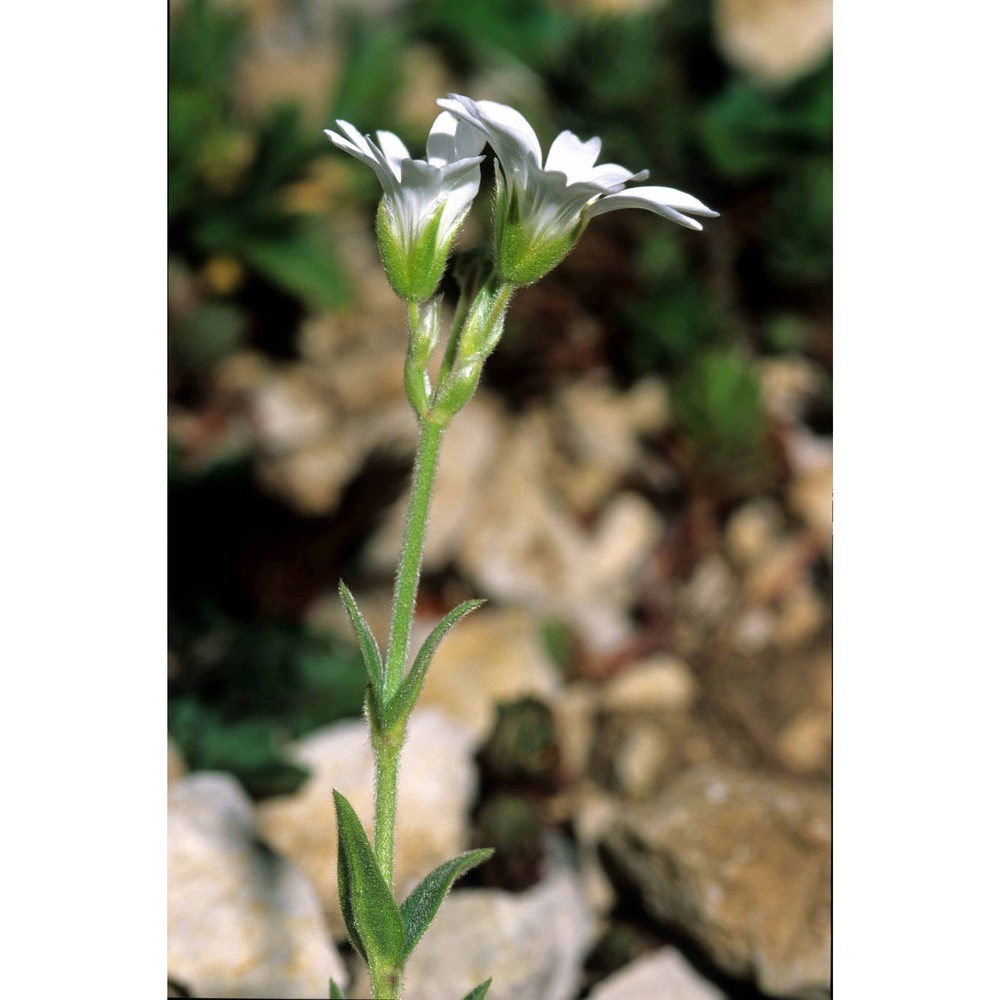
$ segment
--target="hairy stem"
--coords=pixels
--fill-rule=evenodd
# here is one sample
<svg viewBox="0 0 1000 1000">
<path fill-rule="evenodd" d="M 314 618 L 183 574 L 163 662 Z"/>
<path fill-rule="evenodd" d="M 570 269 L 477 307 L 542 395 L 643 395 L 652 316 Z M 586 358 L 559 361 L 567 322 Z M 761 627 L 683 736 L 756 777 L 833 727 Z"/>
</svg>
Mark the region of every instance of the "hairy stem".
<svg viewBox="0 0 1000 1000">
<path fill-rule="evenodd" d="M 410 638 L 427 522 L 433 486 L 444 428 L 422 420 L 418 448 L 416 454 L 402 549 L 395 579 L 385 673 L 385 695 L 387 701 L 395 694 L 403 680 Z"/>
<path fill-rule="evenodd" d="M 421 421 L 420 440 L 415 458 L 410 497 L 403 542 L 394 589 L 385 674 L 385 702 L 389 701 L 401 685 L 404 676 L 421 565 L 423 546 L 435 475 L 444 429 L 426 421 Z M 383 876 L 392 890 L 394 875 L 394 849 L 399 761 L 405 730 L 404 721 L 390 732 L 378 732 L 373 726 L 372 737 L 376 766 L 375 835 L 375 855 Z"/>
</svg>

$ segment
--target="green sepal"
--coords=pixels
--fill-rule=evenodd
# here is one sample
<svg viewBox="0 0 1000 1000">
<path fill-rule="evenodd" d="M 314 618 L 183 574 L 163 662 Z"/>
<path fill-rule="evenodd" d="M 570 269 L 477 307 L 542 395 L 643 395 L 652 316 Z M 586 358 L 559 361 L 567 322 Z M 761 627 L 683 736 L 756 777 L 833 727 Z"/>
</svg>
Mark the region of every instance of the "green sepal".
<svg viewBox="0 0 1000 1000">
<path fill-rule="evenodd" d="M 558 265 L 576 245 L 586 225 L 586 212 L 582 213 L 580 221 L 568 232 L 553 239 L 531 240 L 522 226 L 520 203 L 516 189 L 511 189 L 503 179 L 501 168 L 497 164 L 497 183 L 495 195 L 493 236 L 495 272 L 502 280 L 519 287 L 533 284 Z"/>
<path fill-rule="evenodd" d="M 408 957 L 428 927 L 453 883 L 473 868 L 489 859 L 495 853 L 491 847 L 466 852 L 436 868 L 418 884 L 400 907 L 405 936 L 403 958 Z"/>
<path fill-rule="evenodd" d="M 452 240 L 439 241 L 439 230 L 446 203 L 442 203 L 420 232 L 416 241 L 411 246 L 404 242 L 393 222 L 390 209 L 384 198 L 380 202 L 376 215 L 376 236 L 382 263 L 391 287 L 398 296 L 406 300 L 421 302 L 432 296 L 443 276 Z"/>
<path fill-rule="evenodd" d="M 384 668 L 382 658 L 376 641 L 353 596 L 345 583 L 340 580 L 339 587 L 340 595 L 353 626 L 360 648 L 368 679 L 368 696 L 367 700 L 370 711 L 374 713 L 374 720 L 381 729 L 384 714 L 383 707 Z"/>
<path fill-rule="evenodd" d="M 441 319 L 441 295 L 420 304 L 413 302 L 408 303 L 409 317 L 409 339 L 404 371 L 404 384 L 408 398 L 418 416 L 422 418 L 426 416 L 430 401 L 431 389 L 427 366 L 439 340 Z"/>
<path fill-rule="evenodd" d="M 438 388 L 434 394 L 431 406 L 426 415 L 426 419 L 440 427 L 446 427 L 455 416 L 474 394 L 479 383 L 483 365 L 482 360 L 475 359 L 455 368 Z"/>
<path fill-rule="evenodd" d="M 459 620 L 486 603 L 484 599 L 477 599 L 463 602 L 442 619 L 423 643 L 411 668 L 396 693 L 391 699 L 385 709 L 384 715 L 386 727 L 390 729 L 408 717 L 420 695 L 432 657 L 446 634 Z"/>
<path fill-rule="evenodd" d="M 458 361 L 460 365 L 472 361 L 484 362 L 495 347 L 503 332 L 506 304 L 497 312 L 496 307 L 502 296 L 509 302 L 509 293 L 484 285 L 477 294 L 467 314 L 460 336 L 458 351 Z"/>
<path fill-rule="evenodd" d="M 492 982 L 492 977 L 477 986 L 464 997 L 463 1000 L 483 1000 Z"/>
<path fill-rule="evenodd" d="M 343 994 L 334 980 L 330 977 L 329 982 L 329 1000 L 344 1000 Z"/>
<path fill-rule="evenodd" d="M 401 913 L 383 876 L 359 818 L 346 798 L 334 789 L 338 828 L 338 886 L 340 906 L 351 941 L 370 968 L 375 962 L 384 967 L 398 968 L 403 961 L 404 933 Z"/>
</svg>

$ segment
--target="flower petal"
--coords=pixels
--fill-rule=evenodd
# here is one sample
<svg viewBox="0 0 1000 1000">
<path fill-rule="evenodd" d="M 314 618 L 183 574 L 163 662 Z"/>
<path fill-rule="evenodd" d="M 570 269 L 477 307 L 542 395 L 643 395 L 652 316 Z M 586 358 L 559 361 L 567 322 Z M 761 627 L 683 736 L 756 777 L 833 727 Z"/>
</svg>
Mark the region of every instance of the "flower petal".
<svg viewBox="0 0 1000 1000">
<path fill-rule="evenodd" d="M 627 183 L 631 181 L 648 179 L 648 171 L 634 172 L 620 164 L 606 163 L 593 168 L 581 181 L 605 189 L 619 189 Z"/>
<path fill-rule="evenodd" d="M 652 211 L 689 228 L 701 230 L 701 224 L 683 214 L 681 210 L 696 215 L 711 217 L 717 217 L 719 213 L 712 210 L 694 197 L 676 189 L 656 186 L 651 186 L 627 190 L 606 196 L 598 201 L 591 211 L 591 215 L 595 216 L 622 208 L 639 208 Z"/>
<path fill-rule="evenodd" d="M 395 175 L 399 176 L 402 162 L 411 158 L 410 154 L 402 140 L 392 132 L 384 131 L 375 131 L 380 146 Z"/>
<path fill-rule="evenodd" d="M 457 128 L 459 124 L 458 120 L 446 111 L 442 111 L 435 120 L 429 132 L 427 143 L 427 162 L 441 167 L 455 159 L 455 141 Z"/>
<path fill-rule="evenodd" d="M 601 140 L 596 136 L 585 142 L 570 131 L 563 131 L 556 137 L 551 146 L 545 164 L 545 171 L 560 171 L 566 175 L 569 183 L 584 179 L 596 162 L 601 148 Z"/>
<path fill-rule="evenodd" d="M 366 147 L 362 149 L 357 146 L 352 142 L 330 129 L 325 129 L 324 131 L 328 138 L 340 149 L 370 164 L 371 157 Z"/>
<path fill-rule="evenodd" d="M 521 114 L 508 106 L 490 101 L 477 102 L 461 95 L 451 94 L 445 99 L 439 99 L 437 103 L 456 117 L 483 132 L 506 170 L 510 172 L 523 172 L 526 160 L 537 167 L 541 167 L 541 148 L 534 130 Z"/>
<path fill-rule="evenodd" d="M 344 120 L 337 119 L 336 124 L 347 137 L 361 150 L 366 150 L 368 147 L 364 136 L 357 128 L 350 123 Z"/>
</svg>

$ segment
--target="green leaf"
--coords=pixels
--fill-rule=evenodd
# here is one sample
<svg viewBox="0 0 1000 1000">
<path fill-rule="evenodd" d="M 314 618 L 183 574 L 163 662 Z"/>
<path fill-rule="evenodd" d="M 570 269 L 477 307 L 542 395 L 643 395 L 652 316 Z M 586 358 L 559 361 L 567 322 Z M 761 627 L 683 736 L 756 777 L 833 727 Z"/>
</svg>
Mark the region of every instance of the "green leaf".
<svg viewBox="0 0 1000 1000">
<path fill-rule="evenodd" d="M 349 296 L 345 276 L 334 255 L 334 249 L 319 228 L 307 228 L 294 235 L 279 239 L 251 237 L 239 245 L 238 252 L 255 270 L 279 287 L 319 309 L 336 309 L 344 304 Z"/>
<path fill-rule="evenodd" d="M 473 868 L 490 858 L 495 851 L 491 848 L 468 851 L 441 865 L 424 878 L 403 903 L 400 909 L 405 935 L 403 959 L 409 955 L 425 932 L 441 904 L 446 894 L 456 880 Z"/>
<path fill-rule="evenodd" d="M 465 996 L 462 1000 L 483 1000 L 492 982 L 492 977 L 491 977 L 476 987 Z"/>
<path fill-rule="evenodd" d="M 412 710 L 420 694 L 433 655 L 446 634 L 459 620 L 485 603 L 483 599 L 465 601 L 450 612 L 435 628 L 422 645 L 413 665 L 399 689 L 385 708 L 385 722 L 387 727 L 391 727 L 407 717 Z"/>
<path fill-rule="evenodd" d="M 376 641 L 353 596 L 342 580 L 339 585 L 340 594 L 357 636 L 369 681 L 370 703 L 376 714 L 376 721 L 381 728 L 384 713 L 383 692 L 384 679 L 382 658 Z"/>
<path fill-rule="evenodd" d="M 329 980 L 329 1000 L 344 1000 L 342 992 L 331 977 Z"/>
<path fill-rule="evenodd" d="M 334 790 L 338 827 L 338 887 L 341 908 L 351 941 L 370 967 L 375 962 L 388 967 L 399 967 L 404 957 L 404 932 L 400 911 L 378 866 L 374 853 L 358 816 L 346 798 Z"/>
</svg>

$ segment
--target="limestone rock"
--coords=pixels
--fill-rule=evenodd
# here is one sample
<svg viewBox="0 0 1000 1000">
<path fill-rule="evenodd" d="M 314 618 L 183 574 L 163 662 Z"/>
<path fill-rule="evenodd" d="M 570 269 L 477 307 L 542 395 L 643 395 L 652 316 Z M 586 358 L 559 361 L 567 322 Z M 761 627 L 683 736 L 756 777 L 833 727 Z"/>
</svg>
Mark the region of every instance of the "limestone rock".
<svg viewBox="0 0 1000 1000">
<path fill-rule="evenodd" d="M 725 541 L 727 553 L 736 565 L 743 568 L 751 566 L 774 547 L 781 532 L 783 517 L 780 507 L 770 498 L 756 498 L 743 505 L 730 517 L 725 530 Z"/>
<path fill-rule="evenodd" d="M 686 772 L 657 802 L 630 810 L 605 840 L 607 848 L 623 872 L 634 882 L 650 914 L 690 935 L 723 970 L 735 976 L 753 976 L 762 990 L 772 996 L 812 1000 L 830 995 L 830 864 L 831 813 L 828 793 L 812 787 L 712 765 Z"/>
<path fill-rule="evenodd" d="M 556 404 L 556 412 L 562 426 L 562 436 L 573 460 L 573 467 L 564 478 L 564 491 L 576 510 L 591 510 L 603 503 L 627 473 L 641 464 L 643 459 L 639 441 L 640 435 L 653 433 L 665 427 L 669 418 L 669 401 L 665 387 L 660 380 L 650 378 L 641 381 L 624 394 L 605 382 L 581 381 L 572 383 L 561 391 Z"/>
<path fill-rule="evenodd" d="M 822 384 L 822 370 L 820 366 L 806 358 L 798 356 L 762 359 L 759 363 L 762 396 L 765 409 L 775 420 L 788 424 L 801 420 L 807 404 L 815 397 Z"/>
<path fill-rule="evenodd" d="M 187 774 L 187 765 L 182 753 L 175 743 L 168 738 L 167 764 L 168 776 L 167 774 L 168 785 L 180 780 Z"/>
<path fill-rule="evenodd" d="M 232 776 L 219 773 L 196 773 L 170 785 L 168 811 L 168 973 L 171 979 L 189 988 L 196 997 L 305 998 L 326 996 L 329 976 L 342 983 L 347 979 L 342 961 L 332 946 L 315 891 L 301 871 L 258 838 L 252 803 Z"/>
<path fill-rule="evenodd" d="M 514 894 L 499 890 L 457 890 L 448 897 L 407 964 L 406 1000 L 439 1000 L 446 997 L 460 997 L 490 976 L 494 977 L 488 1000 L 571 1000 L 577 993 L 581 968 L 592 939 L 592 920 L 575 876 L 567 870 L 551 875 L 526 893 Z"/>
<path fill-rule="evenodd" d="M 537 621 L 533 616 L 519 609 L 490 610 L 488 606 L 465 619 L 448 634 L 438 649 L 427 677 L 420 705 L 437 707 L 451 718 L 469 726 L 480 743 L 488 736 L 494 722 L 496 703 L 533 695 L 552 702 L 560 687 L 560 680 L 542 645 Z M 415 639 L 420 639 L 432 629 L 437 621 L 421 621 L 415 629 Z"/>
<path fill-rule="evenodd" d="M 437 486 L 429 517 L 425 561 L 427 571 L 456 564 L 481 596 L 531 608 L 568 621 L 593 652 L 606 652 L 625 643 L 634 629 L 627 611 L 635 595 L 638 573 L 662 531 L 662 521 L 649 503 L 637 493 L 617 493 L 611 500 L 605 497 L 637 455 L 633 439 L 640 429 L 662 423 L 663 397 L 642 384 L 618 401 L 608 389 L 589 389 L 603 401 L 598 410 L 608 419 L 584 430 L 583 404 L 592 397 L 568 394 L 560 423 L 540 407 L 512 420 L 501 416 L 501 405 L 484 393 L 463 410 L 445 438 Z M 366 562 L 376 572 L 389 571 L 397 559 L 405 512 L 404 499 L 367 547 Z M 592 515 L 598 501 L 606 502 L 593 523 L 583 524 L 578 514 L 581 504 Z M 627 435 L 617 443 L 627 458 L 609 458 L 617 432 Z M 562 435 L 570 439 L 569 452 L 557 446 Z M 597 468 L 601 482 L 590 482 Z"/>
<path fill-rule="evenodd" d="M 601 699 L 603 707 L 617 711 L 686 711 L 691 708 L 697 693 L 696 684 L 688 666 L 679 658 L 668 655 L 657 655 L 637 662 L 614 677 L 604 688 Z"/>
<path fill-rule="evenodd" d="M 726 1000 L 725 994 L 715 986 L 702 978 L 675 948 L 667 947 L 642 956 L 600 983 L 587 1000 Z"/>
<path fill-rule="evenodd" d="M 833 15 L 833 0 L 715 0 L 713 5 L 716 36 L 719 49 L 733 65 L 764 81 L 777 82 L 802 74 L 817 65 L 829 50 L 832 41 Z"/>
<path fill-rule="evenodd" d="M 371 837 L 373 829 L 374 761 L 364 721 L 337 722 L 303 739 L 292 747 L 290 755 L 312 771 L 310 778 L 295 795 L 263 802 L 258 809 L 261 829 L 272 844 L 302 867 L 318 890 L 329 924 L 338 938 L 347 937 L 337 899 L 337 835 L 332 793 L 334 787 L 349 799 Z M 399 789 L 396 852 L 396 890 L 400 899 L 433 868 L 466 849 L 466 820 L 476 789 L 476 775 L 472 760 L 476 744 L 472 730 L 432 708 L 420 708 L 413 713 L 402 758 Z"/>
<path fill-rule="evenodd" d="M 452 560 L 466 530 L 482 529 L 482 492 L 490 488 L 492 470 L 503 429 L 503 420 L 499 402 L 483 392 L 474 397 L 450 426 L 443 440 L 424 550 L 424 572 L 438 570 Z M 405 523 L 407 497 L 402 497 L 368 546 L 366 560 L 369 566 L 384 573 L 393 573 L 397 562 Z"/>
</svg>

